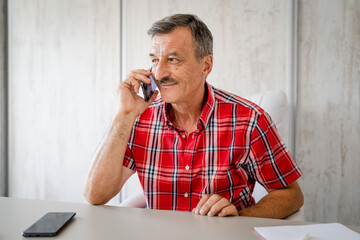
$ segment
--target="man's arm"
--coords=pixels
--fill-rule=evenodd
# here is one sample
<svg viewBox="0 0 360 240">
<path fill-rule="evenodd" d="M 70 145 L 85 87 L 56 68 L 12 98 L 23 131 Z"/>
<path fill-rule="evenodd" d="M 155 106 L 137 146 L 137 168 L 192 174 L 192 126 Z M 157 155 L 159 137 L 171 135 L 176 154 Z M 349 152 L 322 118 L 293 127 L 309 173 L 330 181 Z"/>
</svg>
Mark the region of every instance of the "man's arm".
<svg viewBox="0 0 360 240">
<path fill-rule="evenodd" d="M 155 99 L 159 91 L 154 93 L 148 102 L 137 95 L 140 87 L 140 82 L 151 83 L 148 77 L 151 73 L 145 70 L 136 70 L 131 72 L 125 81 L 119 85 L 119 108 L 112 122 L 111 126 L 95 154 L 87 174 L 85 182 L 84 195 L 87 200 L 92 204 L 105 204 L 119 192 L 126 181 L 126 180 L 135 172 L 123 166 L 123 161 L 132 128 L 137 116 L 144 112 Z"/>
<path fill-rule="evenodd" d="M 285 218 L 297 211 L 303 206 L 304 201 L 304 197 L 299 185 L 296 181 L 281 189 L 268 190 L 269 193 L 265 196 L 256 204 L 240 211 L 239 214 L 241 216 L 260 217 L 267 218 L 278 218 L 280 219 Z"/>
<path fill-rule="evenodd" d="M 127 143 L 131 130 L 131 126 L 127 123 L 126 119 L 117 119 L 115 118 L 108 132 L 99 147 L 94 156 L 86 177 L 84 193 L 85 198 L 92 204 L 105 204 L 115 196 L 119 192 L 126 181 L 126 180 L 135 172 L 123 166 L 123 159 L 125 154 Z M 130 123 L 132 120 L 128 119 Z"/>
<path fill-rule="evenodd" d="M 202 215 L 215 216 L 227 216 L 231 215 L 236 216 L 240 215 L 241 216 L 257 217 L 270 218 L 284 218 L 290 215 L 300 209 L 303 204 L 304 198 L 301 189 L 297 182 L 294 182 L 283 188 L 272 190 L 268 190 L 269 193 L 256 204 L 242 210 L 238 212 L 235 206 L 226 199 L 216 194 L 203 196 L 197 206 L 193 211 L 194 213 Z"/>
</svg>

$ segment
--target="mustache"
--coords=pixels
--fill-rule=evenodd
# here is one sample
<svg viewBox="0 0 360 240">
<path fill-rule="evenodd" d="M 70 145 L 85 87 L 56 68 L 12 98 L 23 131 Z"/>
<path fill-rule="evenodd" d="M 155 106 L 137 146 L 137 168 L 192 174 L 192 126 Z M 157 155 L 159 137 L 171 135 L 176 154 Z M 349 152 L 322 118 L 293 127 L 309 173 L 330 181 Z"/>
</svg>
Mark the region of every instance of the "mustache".
<svg viewBox="0 0 360 240">
<path fill-rule="evenodd" d="M 161 84 L 166 84 L 177 83 L 179 82 L 175 79 L 170 77 L 167 77 L 163 78 L 159 80 L 156 80 Z"/>
</svg>

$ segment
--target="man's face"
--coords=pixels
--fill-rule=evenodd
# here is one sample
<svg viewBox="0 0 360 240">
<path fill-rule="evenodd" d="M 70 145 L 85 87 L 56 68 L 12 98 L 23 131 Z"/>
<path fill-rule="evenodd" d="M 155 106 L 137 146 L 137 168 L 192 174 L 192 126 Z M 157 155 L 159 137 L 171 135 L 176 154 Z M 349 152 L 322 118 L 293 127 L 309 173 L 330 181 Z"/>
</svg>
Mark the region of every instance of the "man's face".
<svg viewBox="0 0 360 240">
<path fill-rule="evenodd" d="M 168 34 L 155 35 L 152 40 L 151 51 L 150 56 L 153 64 L 152 69 L 153 74 L 156 80 L 156 83 L 161 93 L 162 99 L 166 102 L 176 104 L 188 103 L 198 94 L 203 94 L 203 91 L 199 91 L 203 86 L 205 78 L 209 73 L 205 70 L 207 64 L 205 58 L 200 62 L 196 56 L 193 43 L 193 39 L 190 29 L 183 27 L 178 27 Z"/>
</svg>

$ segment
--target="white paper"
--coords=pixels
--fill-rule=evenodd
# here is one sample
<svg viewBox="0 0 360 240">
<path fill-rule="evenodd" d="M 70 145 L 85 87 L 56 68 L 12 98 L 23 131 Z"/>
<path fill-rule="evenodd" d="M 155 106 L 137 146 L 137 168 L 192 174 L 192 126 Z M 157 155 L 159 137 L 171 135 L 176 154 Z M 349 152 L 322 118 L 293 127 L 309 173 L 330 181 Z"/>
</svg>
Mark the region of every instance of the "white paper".
<svg viewBox="0 0 360 240">
<path fill-rule="evenodd" d="M 347 240 L 347 239 L 354 240 L 360 240 L 360 234 L 353 231 L 341 224 L 337 223 L 332 223 L 328 224 L 314 224 L 310 225 L 288 226 L 260 227 L 255 227 L 254 230 L 262 237 L 267 240 L 290 240 L 288 239 L 297 240 L 340 240 L 338 239 Z M 308 235 L 308 238 L 305 237 Z"/>
</svg>

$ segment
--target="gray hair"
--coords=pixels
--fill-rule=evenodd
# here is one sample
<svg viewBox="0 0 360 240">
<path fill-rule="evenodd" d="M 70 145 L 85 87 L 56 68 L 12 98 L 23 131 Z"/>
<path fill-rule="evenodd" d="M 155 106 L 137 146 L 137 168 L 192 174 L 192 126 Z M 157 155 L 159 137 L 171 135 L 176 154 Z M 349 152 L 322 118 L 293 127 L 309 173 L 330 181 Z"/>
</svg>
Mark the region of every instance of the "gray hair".
<svg viewBox="0 0 360 240">
<path fill-rule="evenodd" d="M 200 62 L 205 55 L 213 54 L 213 37 L 210 31 L 206 25 L 195 15 L 187 14 L 176 14 L 171 16 L 166 17 L 154 23 L 150 29 L 148 30 L 148 34 L 153 37 L 159 34 L 166 34 L 171 32 L 177 27 L 188 27 L 191 31 L 194 41 L 194 47 L 195 53 Z"/>
</svg>

